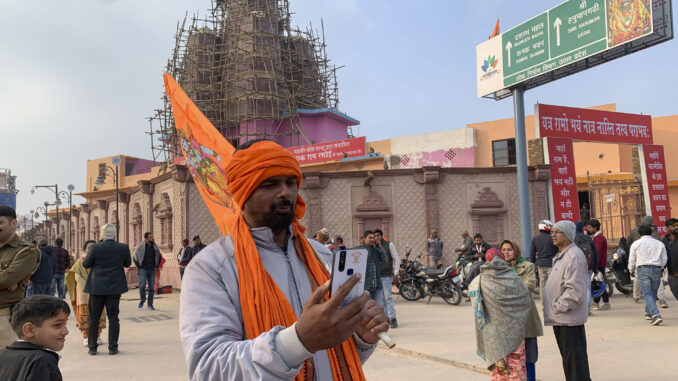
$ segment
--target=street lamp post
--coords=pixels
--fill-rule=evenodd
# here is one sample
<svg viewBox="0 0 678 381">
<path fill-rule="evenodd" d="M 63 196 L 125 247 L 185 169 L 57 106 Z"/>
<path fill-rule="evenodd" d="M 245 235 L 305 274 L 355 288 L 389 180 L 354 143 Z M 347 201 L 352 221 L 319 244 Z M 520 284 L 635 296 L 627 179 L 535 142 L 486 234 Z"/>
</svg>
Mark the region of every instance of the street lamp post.
<svg viewBox="0 0 678 381">
<path fill-rule="evenodd" d="M 68 244 L 67 245 L 69 249 L 72 249 L 71 227 L 72 211 L 72 193 L 75 188 L 72 184 L 67 185 L 68 192 L 62 191 L 58 193 L 58 200 L 62 197 L 67 198 L 69 211 L 68 218 L 67 233 L 68 235 L 67 240 Z M 58 214 L 58 208 L 57 210 L 57 216 Z"/>
<path fill-rule="evenodd" d="M 23 236 L 22 238 L 26 240 L 30 239 L 29 238 L 29 232 L 31 228 L 28 223 L 29 219 L 32 222 L 33 215 L 31 210 L 31 213 L 22 216 L 22 227 L 23 231 L 22 232 Z"/>
<path fill-rule="evenodd" d="M 33 240 L 35 235 L 34 228 L 34 215 L 35 211 L 34 210 L 30 210 L 29 213 L 30 213 L 31 223 L 31 237 Z"/>
<path fill-rule="evenodd" d="M 59 223 L 60 218 L 59 211 L 59 206 L 61 203 L 59 196 L 58 184 L 53 185 L 37 185 L 33 186 L 31 190 L 31 194 L 34 194 L 36 188 L 46 188 L 51 190 L 55 195 L 55 203 L 50 205 L 56 205 L 56 223 L 57 221 L 56 230 L 56 234 L 58 238 L 60 234 Z M 47 202 L 46 205 L 47 207 Z"/>
<path fill-rule="evenodd" d="M 106 180 L 107 175 L 107 171 L 111 171 L 113 177 L 115 189 L 116 207 L 116 241 L 119 241 L 119 232 L 120 234 L 119 225 L 119 183 L 118 170 L 121 163 L 121 159 L 118 155 L 112 158 L 112 163 L 115 168 L 113 168 L 105 164 L 102 164 L 103 171 L 100 171 L 99 175 L 94 183 L 99 187 L 103 186 Z"/>
<path fill-rule="evenodd" d="M 40 206 L 36 208 L 35 215 L 36 218 L 39 218 L 39 213 L 43 213 L 45 219 L 44 224 L 46 231 L 46 239 L 48 243 L 49 241 L 49 237 L 48 216 L 48 207 L 50 204 L 46 201 L 45 200 L 44 205 L 45 206 Z"/>
</svg>

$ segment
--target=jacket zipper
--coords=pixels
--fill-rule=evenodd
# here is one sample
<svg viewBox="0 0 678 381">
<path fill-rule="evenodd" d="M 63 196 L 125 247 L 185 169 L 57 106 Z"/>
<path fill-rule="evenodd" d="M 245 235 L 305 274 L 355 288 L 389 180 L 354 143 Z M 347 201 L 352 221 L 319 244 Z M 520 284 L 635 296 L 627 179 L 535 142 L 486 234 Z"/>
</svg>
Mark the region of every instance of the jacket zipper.
<svg viewBox="0 0 678 381">
<path fill-rule="evenodd" d="M 283 253 L 287 263 L 288 269 L 291 275 L 294 287 L 297 300 L 298 303 L 300 307 L 301 312 L 303 312 L 303 304 L 301 303 L 301 299 L 299 290 L 297 285 L 297 281 L 291 264 L 291 260 L 286 250 L 281 250 Z"/>
<path fill-rule="evenodd" d="M 287 250 L 280 249 L 283 253 L 287 263 L 288 269 L 291 275 L 298 304 L 300 309 L 300 316 L 303 311 L 303 304 L 301 300 L 300 293 L 298 287 L 296 278 L 291 264 L 291 260 L 288 254 Z M 313 367 L 314 376 L 313 380 L 319 380 L 318 376 L 317 371 L 315 363 Z M 310 360 L 313 361 L 314 354 Z"/>
</svg>

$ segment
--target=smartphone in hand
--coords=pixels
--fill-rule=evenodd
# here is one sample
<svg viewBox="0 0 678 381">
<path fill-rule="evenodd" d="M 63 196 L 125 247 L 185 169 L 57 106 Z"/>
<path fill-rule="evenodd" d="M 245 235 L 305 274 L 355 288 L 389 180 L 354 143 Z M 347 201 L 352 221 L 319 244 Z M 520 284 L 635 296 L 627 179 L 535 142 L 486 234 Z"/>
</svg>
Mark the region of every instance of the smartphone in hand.
<svg viewBox="0 0 678 381">
<path fill-rule="evenodd" d="M 330 296 L 334 295 L 339 287 L 345 283 L 349 278 L 355 274 L 361 274 L 361 279 L 353 288 L 341 304 L 341 307 L 348 305 L 363 294 L 365 285 L 365 279 L 368 255 L 367 249 L 362 248 L 358 249 L 343 249 L 338 251 L 334 254 L 331 278 Z"/>
</svg>

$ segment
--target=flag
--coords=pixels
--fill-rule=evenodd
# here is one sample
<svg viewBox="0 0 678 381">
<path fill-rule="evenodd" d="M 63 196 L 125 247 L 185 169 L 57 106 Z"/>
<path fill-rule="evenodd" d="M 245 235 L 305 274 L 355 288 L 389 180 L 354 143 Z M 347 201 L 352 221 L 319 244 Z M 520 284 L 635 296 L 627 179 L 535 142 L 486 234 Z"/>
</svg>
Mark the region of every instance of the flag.
<svg viewBox="0 0 678 381">
<path fill-rule="evenodd" d="M 163 77 L 165 84 L 165 90 L 169 98 L 172 108 L 178 140 L 188 168 L 203 199 L 223 235 L 229 234 L 230 230 L 228 222 L 234 216 L 239 213 L 239 207 L 235 204 L 227 184 L 225 169 L 235 149 L 219 132 L 197 107 L 170 74 L 165 73 Z"/>
<path fill-rule="evenodd" d="M 499 35 L 500 34 L 500 30 L 499 19 L 498 19 L 495 26 L 491 36 L 488 38 L 491 39 Z"/>
</svg>

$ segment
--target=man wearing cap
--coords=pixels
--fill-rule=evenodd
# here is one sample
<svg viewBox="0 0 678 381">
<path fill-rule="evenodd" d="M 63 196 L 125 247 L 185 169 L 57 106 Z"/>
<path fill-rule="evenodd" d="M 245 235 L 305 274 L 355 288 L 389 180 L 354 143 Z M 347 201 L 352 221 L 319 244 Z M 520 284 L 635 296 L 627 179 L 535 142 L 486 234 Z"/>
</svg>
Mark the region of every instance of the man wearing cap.
<svg viewBox="0 0 678 381">
<path fill-rule="evenodd" d="M 316 234 L 316 241 L 320 242 L 321 244 L 326 245 L 328 242 L 330 237 L 329 236 L 329 232 L 327 228 L 321 228 Z"/>
<path fill-rule="evenodd" d="M 382 308 L 365 293 L 355 301 L 340 310 L 340 305 L 352 287 L 362 280 L 356 274 L 334 294 L 329 296 L 329 275 L 319 258 L 330 260 L 331 252 L 321 244 L 305 238 L 305 229 L 299 222 L 305 211 L 305 203 L 298 194 L 302 179 L 300 167 L 294 155 L 276 143 L 266 140 L 250 141 L 237 149 L 226 168 L 227 182 L 235 203 L 242 211 L 228 223 L 230 233 L 207 246 L 185 271 L 180 306 L 180 334 L 191 380 L 299 380 L 364 379 L 361 363 L 373 352 L 379 333 L 388 331 L 388 324 Z"/>
<path fill-rule="evenodd" d="M 590 380 L 585 329 L 583 325 L 587 322 L 588 310 L 587 298 L 588 264 L 585 255 L 574 243 L 576 231 L 576 225 L 570 221 L 560 221 L 553 226 L 551 232 L 553 244 L 558 248 L 558 252 L 554 258 L 551 272 L 544 287 L 542 300 L 545 326 L 552 326 L 561 355 L 566 380 Z"/>
<path fill-rule="evenodd" d="M 533 238 L 531 243 L 529 260 L 537 266 L 539 278 L 540 292 L 540 297 L 543 301 L 543 290 L 549 276 L 552 266 L 553 259 L 556 255 L 558 251 L 557 247 L 553 243 L 551 236 L 551 230 L 553 223 L 549 220 L 541 220 L 538 226 L 539 231 Z"/>
<path fill-rule="evenodd" d="M 35 246 L 20 239 L 15 232 L 17 224 L 16 213 L 14 209 L 8 206 L 0 205 L 0 350 L 18 339 L 9 322 L 10 309 L 14 304 L 23 299 L 28 279 L 38 266 L 40 258 L 40 252 Z"/>
<path fill-rule="evenodd" d="M 104 306 L 109 320 L 108 337 L 108 344 L 109 354 L 114 355 L 118 353 L 118 342 L 120 327 L 118 315 L 119 309 L 120 295 L 128 291 L 124 268 L 131 266 L 131 258 L 129 246 L 115 241 L 116 233 L 116 226 L 112 224 L 105 224 L 101 229 L 102 242 L 91 245 L 85 258 L 82 263 L 83 268 L 92 268 L 85 284 L 84 291 L 90 294 L 88 307 L 89 311 L 88 322 L 88 346 L 90 355 L 96 355 L 99 323 Z"/>
</svg>

